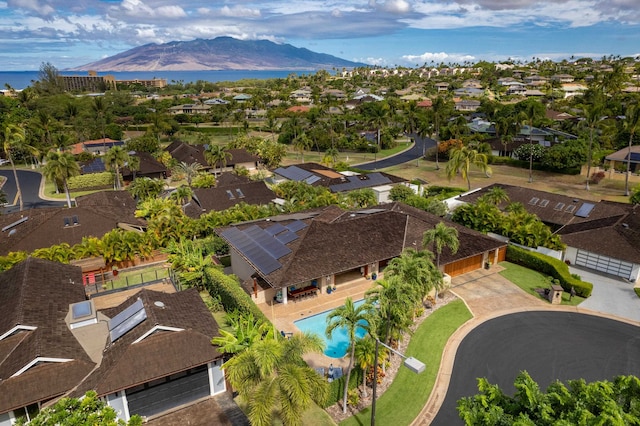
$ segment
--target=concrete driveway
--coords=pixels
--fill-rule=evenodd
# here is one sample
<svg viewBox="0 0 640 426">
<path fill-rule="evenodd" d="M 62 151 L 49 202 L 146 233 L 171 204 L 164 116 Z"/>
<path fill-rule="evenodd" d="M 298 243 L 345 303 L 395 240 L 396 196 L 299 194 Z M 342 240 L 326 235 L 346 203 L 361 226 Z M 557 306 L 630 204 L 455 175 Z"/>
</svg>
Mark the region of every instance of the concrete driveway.
<svg viewBox="0 0 640 426">
<path fill-rule="evenodd" d="M 634 284 L 619 278 L 597 274 L 583 269 L 578 268 L 571 266 L 570 271 L 581 276 L 584 281 L 593 283 L 593 291 L 591 296 L 580 304 L 578 307 L 614 316 L 640 322 L 640 298 L 634 293 Z"/>
</svg>

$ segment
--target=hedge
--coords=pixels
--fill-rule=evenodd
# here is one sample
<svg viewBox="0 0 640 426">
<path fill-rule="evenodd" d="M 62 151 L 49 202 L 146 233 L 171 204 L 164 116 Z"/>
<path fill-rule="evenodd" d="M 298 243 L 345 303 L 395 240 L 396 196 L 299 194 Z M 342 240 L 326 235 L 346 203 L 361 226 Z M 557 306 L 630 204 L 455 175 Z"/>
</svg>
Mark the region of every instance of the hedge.
<svg viewBox="0 0 640 426">
<path fill-rule="evenodd" d="M 507 253 L 506 260 L 537 271 L 545 275 L 551 276 L 558 280 L 564 291 L 570 292 L 573 287 L 577 295 L 586 298 L 590 296 L 593 288 L 593 284 L 574 278 L 570 273 L 568 265 L 558 259 L 539 253 L 527 250 L 511 245 L 507 246 Z"/>
<path fill-rule="evenodd" d="M 500 165 L 505 165 L 519 168 L 528 169 L 530 165 L 528 160 L 520 160 L 508 157 L 491 156 L 489 159 L 489 164 Z M 580 168 L 573 168 L 559 169 L 551 167 L 546 166 L 539 162 L 535 162 L 531 165 L 533 170 L 541 171 L 545 171 L 568 175 L 576 175 L 580 174 Z"/>
<path fill-rule="evenodd" d="M 332 381 L 329 386 L 329 395 L 322 408 L 326 408 L 331 406 L 337 403 L 342 401 L 344 396 L 344 382 L 346 379 L 346 370 L 343 376 L 338 379 Z M 362 382 L 362 377 L 363 371 L 359 368 L 353 368 L 351 373 L 349 385 L 349 389 L 353 389 L 359 386 Z"/>
<path fill-rule="evenodd" d="M 74 190 L 87 188 L 100 187 L 111 187 L 114 181 L 114 177 L 113 173 L 109 172 L 102 172 L 100 173 L 95 173 L 87 174 L 71 177 L 68 181 L 68 185 L 70 190 Z"/>
<path fill-rule="evenodd" d="M 251 298 L 240 286 L 237 280 L 215 267 L 210 267 L 205 270 L 206 281 L 205 286 L 212 297 L 219 296 L 222 304 L 226 312 L 231 312 L 235 310 L 246 313 L 252 313 L 255 319 L 259 319 L 265 322 L 270 322 L 267 318 L 257 306 Z"/>
</svg>

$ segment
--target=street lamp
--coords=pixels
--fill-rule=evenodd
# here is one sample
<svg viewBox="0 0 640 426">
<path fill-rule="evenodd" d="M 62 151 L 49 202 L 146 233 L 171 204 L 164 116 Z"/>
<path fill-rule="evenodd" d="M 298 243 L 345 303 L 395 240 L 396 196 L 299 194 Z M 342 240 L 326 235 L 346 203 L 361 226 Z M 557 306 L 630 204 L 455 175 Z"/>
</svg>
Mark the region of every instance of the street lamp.
<svg viewBox="0 0 640 426">
<path fill-rule="evenodd" d="M 408 369 L 417 374 L 422 373 L 426 367 L 424 363 L 413 357 L 408 357 L 387 345 L 379 341 L 379 339 L 375 338 L 376 342 L 375 349 L 374 366 L 373 389 L 372 401 L 371 416 L 371 426 L 375 426 L 375 412 L 376 404 L 377 382 L 378 354 L 379 344 L 390 350 L 404 359 L 404 364 Z"/>
</svg>

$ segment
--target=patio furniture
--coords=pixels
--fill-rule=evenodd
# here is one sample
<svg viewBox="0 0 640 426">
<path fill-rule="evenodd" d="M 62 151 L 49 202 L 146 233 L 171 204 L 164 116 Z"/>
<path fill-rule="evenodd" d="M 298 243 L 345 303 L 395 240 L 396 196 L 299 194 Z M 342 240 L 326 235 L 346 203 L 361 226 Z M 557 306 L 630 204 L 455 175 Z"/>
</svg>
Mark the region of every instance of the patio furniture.
<svg viewBox="0 0 640 426">
<path fill-rule="evenodd" d="M 314 286 L 308 286 L 303 288 L 291 290 L 288 291 L 288 298 L 292 300 L 296 301 L 301 298 L 305 298 L 309 296 L 313 296 L 317 295 L 318 288 Z"/>
</svg>

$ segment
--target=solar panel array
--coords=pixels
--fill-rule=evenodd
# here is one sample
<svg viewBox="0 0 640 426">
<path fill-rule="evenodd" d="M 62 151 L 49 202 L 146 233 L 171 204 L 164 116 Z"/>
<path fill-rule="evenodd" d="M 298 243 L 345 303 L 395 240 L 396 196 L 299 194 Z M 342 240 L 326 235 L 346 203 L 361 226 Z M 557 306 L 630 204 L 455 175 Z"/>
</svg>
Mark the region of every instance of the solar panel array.
<svg viewBox="0 0 640 426">
<path fill-rule="evenodd" d="M 392 182 L 389 178 L 378 172 L 374 172 L 366 175 L 348 176 L 346 182 L 329 186 L 332 192 L 340 192 L 349 191 L 357 189 L 366 188 L 392 183 Z"/>
<path fill-rule="evenodd" d="M 108 324 L 111 341 L 112 343 L 127 333 L 147 318 L 147 315 L 141 299 L 138 299 L 135 303 L 125 309 L 110 320 Z"/>
<path fill-rule="evenodd" d="M 274 224 L 264 229 L 256 225 L 253 225 L 243 230 L 233 227 L 226 230 L 221 233 L 222 236 L 251 262 L 262 274 L 267 275 L 280 268 L 283 265 L 277 260 L 292 252 L 286 245 L 298 238 L 296 232 L 307 226 L 303 221 L 296 220 L 284 226 L 279 223 Z"/>
<path fill-rule="evenodd" d="M 590 213 L 595 206 L 595 204 L 589 203 L 583 203 L 575 214 L 575 216 L 576 216 L 584 218 L 588 217 Z"/>
<path fill-rule="evenodd" d="M 315 182 L 321 178 L 310 172 L 300 168 L 296 166 L 290 166 L 286 168 L 280 167 L 273 172 L 290 180 L 297 181 L 304 181 L 310 184 Z"/>
<path fill-rule="evenodd" d="M 106 168 L 101 158 L 96 158 L 95 160 L 82 166 L 82 172 L 86 174 L 89 173 L 95 173 L 102 172 L 106 171 Z"/>
<path fill-rule="evenodd" d="M 632 152 L 630 155 L 630 157 L 631 161 L 638 162 L 640 162 L 640 153 L 636 152 Z"/>
</svg>

